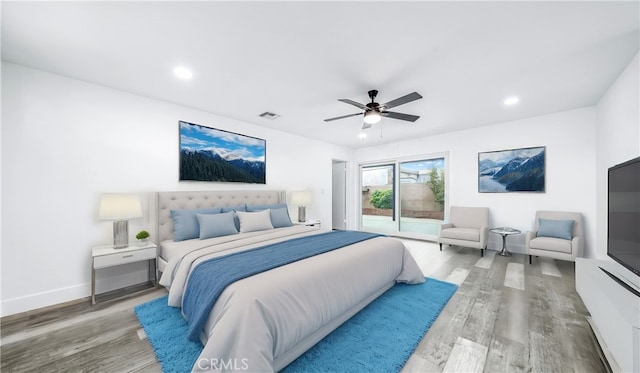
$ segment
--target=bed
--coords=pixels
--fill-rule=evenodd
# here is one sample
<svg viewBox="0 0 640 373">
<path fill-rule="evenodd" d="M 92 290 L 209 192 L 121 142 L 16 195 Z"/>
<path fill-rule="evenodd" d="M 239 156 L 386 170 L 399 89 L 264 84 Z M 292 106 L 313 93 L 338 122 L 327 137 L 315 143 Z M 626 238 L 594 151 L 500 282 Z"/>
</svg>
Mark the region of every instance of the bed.
<svg viewBox="0 0 640 373">
<path fill-rule="evenodd" d="M 199 340 L 205 348 L 193 367 L 193 371 L 218 371 L 279 371 L 364 307 L 398 282 L 423 283 L 425 278 L 410 253 L 399 240 L 360 232 L 322 230 L 316 227 L 283 223 L 286 203 L 284 191 L 208 191 L 204 192 L 158 192 L 156 208 L 157 223 L 156 232 L 159 243 L 159 269 L 162 273 L 160 284 L 169 290 L 168 305 L 181 308 L 190 325 L 190 338 Z M 177 220 L 179 227 L 173 225 L 175 215 L 190 215 L 196 208 L 201 236 L 193 238 L 184 235 L 183 223 Z M 215 231 L 234 224 L 241 233 L 203 235 L 215 218 Z M 274 228 L 256 229 L 261 227 L 269 217 Z"/>
</svg>

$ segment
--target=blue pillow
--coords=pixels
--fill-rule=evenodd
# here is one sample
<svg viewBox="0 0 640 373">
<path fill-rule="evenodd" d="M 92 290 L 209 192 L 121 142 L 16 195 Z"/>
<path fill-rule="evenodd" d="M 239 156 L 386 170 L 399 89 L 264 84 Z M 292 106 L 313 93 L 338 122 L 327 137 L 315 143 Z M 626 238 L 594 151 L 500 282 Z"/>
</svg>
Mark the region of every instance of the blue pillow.
<svg viewBox="0 0 640 373">
<path fill-rule="evenodd" d="M 539 218 L 539 226 L 537 234 L 537 237 L 548 237 L 559 238 L 568 240 L 572 240 L 572 234 L 573 230 L 574 220 L 555 220 Z"/>
<path fill-rule="evenodd" d="M 200 234 L 199 224 L 195 214 L 216 214 L 221 212 L 221 208 L 205 208 L 201 209 L 181 210 L 170 210 L 171 216 L 173 220 L 174 228 L 174 241 L 181 241 L 191 239 L 198 238 Z"/>
<path fill-rule="evenodd" d="M 221 212 L 223 213 L 239 211 L 247 211 L 246 209 L 246 205 L 244 204 L 243 204 L 235 206 L 221 208 Z M 237 230 L 239 231 L 240 229 L 240 223 L 239 219 L 235 213 L 234 215 L 234 222 Z"/>
<path fill-rule="evenodd" d="M 204 239 L 235 234 L 239 233 L 234 222 L 234 212 L 227 212 L 229 213 L 209 214 L 196 214 L 200 229 L 199 239 Z"/>
<path fill-rule="evenodd" d="M 259 211 L 267 209 L 271 210 L 270 214 L 273 227 L 276 228 L 293 226 L 288 211 L 286 203 L 278 203 L 280 204 L 262 205 L 247 205 L 247 211 L 252 212 Z"/>
<path fill-rule="evenodd" d="M 223 207 L 221 208 L 221 212 L 224 213 L 234 211 L 247 211 L 246 208 L 247 207 L 244 203 L 240 205 L 228 207 Z"/>
<path fill-rule="evenodd" d="M 286 208 L 287 207 L 286 203 L 278 203 L 280 204 L 262 205 L 247 205 L 246 207 L 246 211 L 250 212 L 254 212 L 263 210 L 268 209 Z"/>
<path fill-rule="evenodd" d="M 293 226 L 288 211 L 287 207 L 283 207 L 279 208 L 274 208 L 270 209 L 270 215 L 272 224 L 274 228 L 287 227 Z"/>
</svg>

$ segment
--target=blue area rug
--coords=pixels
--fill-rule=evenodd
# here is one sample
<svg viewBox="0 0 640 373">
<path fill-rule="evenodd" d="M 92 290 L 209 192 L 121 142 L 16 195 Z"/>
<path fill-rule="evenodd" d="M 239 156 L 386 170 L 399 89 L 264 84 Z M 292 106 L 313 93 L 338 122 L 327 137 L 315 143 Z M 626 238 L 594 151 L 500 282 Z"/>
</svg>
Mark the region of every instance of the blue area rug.
<svg viewBox="0 0 640 373">
<path fill-rule="evenodd" d="M 426 277 L 426 283 L 415 285 L 397 284 L 285 368 L 283 372 L 399 372 L 426 332 L 457 289 L 456 285 Z M 202 344 L 187 340 L 188 325 L 181 315 L 179 309 L 167 306 L 167 296 L 134 307 L 135 311 L 144 329 L 164 372 L 190 372 L 191 368 L 202 350 Z"/>
</svg>

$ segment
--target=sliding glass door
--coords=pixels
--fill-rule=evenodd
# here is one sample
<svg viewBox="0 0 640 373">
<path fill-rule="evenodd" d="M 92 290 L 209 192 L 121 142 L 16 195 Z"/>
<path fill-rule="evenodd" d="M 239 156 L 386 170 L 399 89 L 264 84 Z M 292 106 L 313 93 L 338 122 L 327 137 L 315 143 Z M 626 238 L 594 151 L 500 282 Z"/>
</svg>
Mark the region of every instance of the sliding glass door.
<svg viewBox="0 0 640 373">
<path fill-rule="evenodd" d="M 399 231 L 404 232 L 416 233 L 437 237 L 440 224 L 444 217 L 444 158 L 434 158 L 400 163 L 400 181 L 399 190 L 401 207 L 400 212 Z"/>
<path fill-rule="evenodd" d="M 378 165 L 363 166 L 361 169 L 361 184 L 362 188 L 361 209 L 361 226 L 364 230 L 383 233 L 390 233 L 395 231 L 396 220 L 395 213 L 395 164 L 382 164 Z"/>
<path fill-rule="evenodd" d="M 424 157 L 381 164 L 361 165 L 361 185 L 362 189 L 361 212 L 361 230 L 432 240 L 437 239 L 439 227 L 443 220 L 446 200 L 446 155 Z"/>
</svg>

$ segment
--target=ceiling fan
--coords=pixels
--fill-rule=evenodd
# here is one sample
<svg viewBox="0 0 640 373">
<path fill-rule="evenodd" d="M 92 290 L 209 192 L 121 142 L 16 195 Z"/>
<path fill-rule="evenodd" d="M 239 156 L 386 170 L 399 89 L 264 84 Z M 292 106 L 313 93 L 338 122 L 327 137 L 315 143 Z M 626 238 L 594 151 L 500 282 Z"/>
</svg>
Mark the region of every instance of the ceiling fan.
<svg viewBox="0 0 640 373">
<path fill-rule="evenodd" d="M 367 92 L 372 101 L 365 105 L 349 99 L 337 99 L 339 101 L 353 105 L 365 111 L 362 112 L 326 119 L 323 121 L 328 122 L 354 116 L 364 115 L 364 123 L 362 128 L 365 129 L 369 128 L 375 123 L 379 122 L 383 116 L 396 119 L 414 122 L 419 118 L 419 116 L 407 114 L 388 111 L 386 110 L 388 109 L 417 100 L 422 98 L 422 96 L 416 92 L 411 93 L 383 104 L 376 103 L 374 98 L 378 95 L 378 90 L 371 90 Z"/>
</svg>

